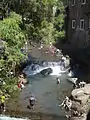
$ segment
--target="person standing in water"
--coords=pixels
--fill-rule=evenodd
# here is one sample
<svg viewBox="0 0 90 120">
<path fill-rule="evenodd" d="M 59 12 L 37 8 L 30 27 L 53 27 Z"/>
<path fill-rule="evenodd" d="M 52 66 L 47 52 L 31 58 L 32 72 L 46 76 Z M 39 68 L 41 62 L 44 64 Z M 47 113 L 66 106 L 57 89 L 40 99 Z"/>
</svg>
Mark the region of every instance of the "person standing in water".
<svg viewBox="0 0 90 120">
<path fill-rule="evenodd" d="M 57 84 L 60 84 L 60 80 L 58 76 L 56 79 L 57 79 Z"/>
<path fill-rule="evenodd" d="M 35 104 L 35 100 L 36 102 L 34 95 L 31 95 L 29 99 L 30 110 L 31 108 L 32 110 Z"/>
</svg>

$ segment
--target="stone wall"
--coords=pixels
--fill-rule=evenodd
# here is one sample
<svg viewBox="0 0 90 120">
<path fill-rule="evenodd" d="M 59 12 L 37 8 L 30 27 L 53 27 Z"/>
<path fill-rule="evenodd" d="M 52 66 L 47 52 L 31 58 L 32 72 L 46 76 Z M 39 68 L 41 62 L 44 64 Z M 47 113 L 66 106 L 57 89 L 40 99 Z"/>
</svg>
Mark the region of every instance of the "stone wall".
<svg viewBox="0 0 90 120">
<path fill-rule="evenodd" d="M 68 23 L 68 31 L 66 32 L 68 32 L 67 36 L 68 34 L 68 39 L 70 43 L 71 43 L 79 48 L 81 48 L 85 47 L 90 46 L 90 31 L 89 33 L 90 29 L 89 26 L 90 10 L 90 0 L 86 0 L 86 3 L 84 4 L 82 4 L 80 0 L 75 0 L 75 4 L 73 6 L 70 0 L 69 1 L 69 5 L 68 3 L 69 7 L 69 11 L 68 18 L 69 18 Z M 84 30 L 81 30 L 80 27 L 80 19 L 84 19 Z M 76 24 L 75 29 L 72 28 L 72 20 L 76 20 Z"/>
</svg>

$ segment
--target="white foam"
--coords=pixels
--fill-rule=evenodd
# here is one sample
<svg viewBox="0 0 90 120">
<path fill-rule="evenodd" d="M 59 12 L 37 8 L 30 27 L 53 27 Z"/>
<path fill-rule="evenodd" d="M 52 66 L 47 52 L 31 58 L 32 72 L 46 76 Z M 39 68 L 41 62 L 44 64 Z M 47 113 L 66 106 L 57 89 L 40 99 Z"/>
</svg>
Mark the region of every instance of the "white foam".
<svg viewBox="0 0 90 120">
<path fill-rule="evenodd" d="M 62 75 L 60 74 L 65 73 L 64 69 L 63 71 L 60 70 L 60 66 L 55 66 L 53 67 L 49 67 L 54 71 L 49 75 Z"/>
<path fill-rule="evenodd" d="M 60 66 L 60 62 L 47 62 L 49 63 L 45 64 L 45 66 L 41 66 L 37 64 L 36 66 L 35 64 L 35 68 L 37 69 L 33 70 L 31 69 L 33 64 L 31 66 L 27 66 L 23 71 L 27 76 L 30 76 L 35 75 L 39 73 L 43 70 L 49 68 L 51 68 L 53 72 L 49 75 L 61 75 L 61 74 L 66 72 L 67 70 L 68 69 L 64 69 L 62 68 L 64 67 Z"/>
<path fill-rule="evenodd" d="M 0 115 L 0 120 L 31 120 L 27 118 L 23 119 L 25 118 L 17 118 L 6 116 Z"/>
</svg>

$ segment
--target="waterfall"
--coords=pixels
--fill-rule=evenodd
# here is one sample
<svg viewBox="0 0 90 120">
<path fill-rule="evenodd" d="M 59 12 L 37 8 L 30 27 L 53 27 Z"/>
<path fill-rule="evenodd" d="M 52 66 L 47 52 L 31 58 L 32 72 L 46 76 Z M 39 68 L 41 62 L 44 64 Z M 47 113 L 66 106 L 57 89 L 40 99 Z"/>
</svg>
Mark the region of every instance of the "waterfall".
<svg viewBox="0 0 90 120">
<path fill-rule="evenodd" d="M 27 76 L 30 76 L 35 75 L 39 73 L 43 70 L 49 68 L 51 68 L 53 72 L 49 75 L 61 75 L 61 73 L 65 73 L 68 69 L 65 69 L 62 65 L 61 67 L 60 62 L 44 62 L 43 65 L 37 64 L 32 64 L 26 67 L 23 71 Z M 33 66 L 33 71 L 32 69 Z"/>
</svg>

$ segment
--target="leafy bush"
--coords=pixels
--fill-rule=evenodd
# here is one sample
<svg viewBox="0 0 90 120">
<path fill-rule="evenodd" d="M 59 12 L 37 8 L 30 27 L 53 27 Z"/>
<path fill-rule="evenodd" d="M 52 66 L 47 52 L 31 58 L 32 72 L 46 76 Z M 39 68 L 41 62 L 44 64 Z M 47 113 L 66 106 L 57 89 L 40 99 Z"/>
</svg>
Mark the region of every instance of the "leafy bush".
<svg viewBox="0 0 90 120">
<path fill-rule="evenodd" d="M 22 46 L 23 48 L 23 46 L 25 42 L 25 35 L 21 28 L 20 29 L 20 24 L 22 24 L 21 17 L 21 16 L 15 13 L 11 13 L 11 15 L 7 18 L 6 18 L 2 21 L 0 21 L 0 37 L 4 42 L 4 51 L 0 58 L 0 78 L 4 80 L 7 83 L 3 86 L 1 86 L 5 89 L 9 91 L 9 93 L 12 93 L 15 88 L 16 84 L 15 80 L 17 79 L 14 78 L 16 73 L 15 69 L 16 67 L 24 57 L 24 55 L 20 50 Z M 13 75 L 10 73 L 13 72 Z"/>
</svg>

